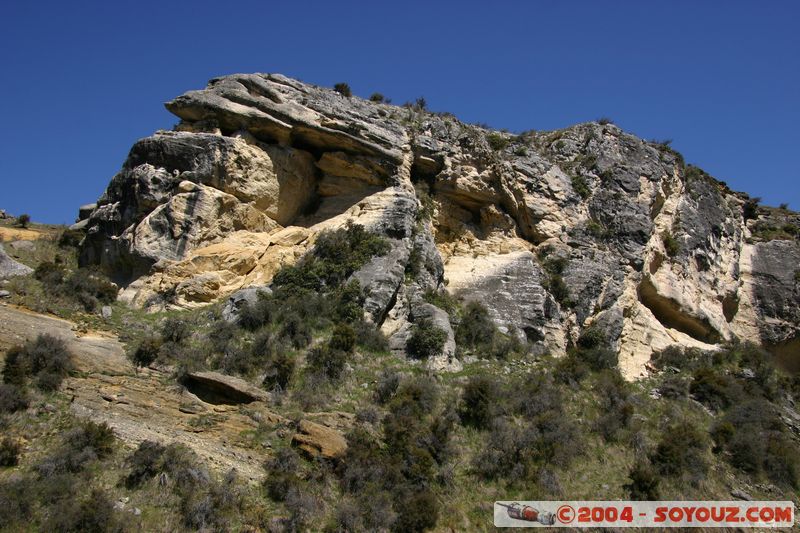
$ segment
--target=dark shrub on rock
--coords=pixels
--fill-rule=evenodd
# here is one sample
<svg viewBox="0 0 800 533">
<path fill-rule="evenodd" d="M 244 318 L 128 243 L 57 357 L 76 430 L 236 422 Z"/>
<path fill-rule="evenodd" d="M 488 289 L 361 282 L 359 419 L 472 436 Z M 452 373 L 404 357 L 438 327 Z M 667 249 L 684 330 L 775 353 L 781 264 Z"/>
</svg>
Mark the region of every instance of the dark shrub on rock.
<svg viewBox="0 0 800 533">
<path fill-rule="evenodd" d="M 406 347 L 410 357 L 417 359 L 425 359 L 442 354 L 443 347 L 447 339 L 447 333 L 442 329 L 434 325 L 428 320 L 421 320 L 413 324 L 411 330 L 411 334 L 407 341 Z"/>
<path fill-rule="evenodd" d="M 138 367 L 146 367 L 153 363 L 158 359 L 163 343 L 162 338 L 155 336 L 150 336 L 139 341 L 128 355 L 130 360 Z"/>
</svg>

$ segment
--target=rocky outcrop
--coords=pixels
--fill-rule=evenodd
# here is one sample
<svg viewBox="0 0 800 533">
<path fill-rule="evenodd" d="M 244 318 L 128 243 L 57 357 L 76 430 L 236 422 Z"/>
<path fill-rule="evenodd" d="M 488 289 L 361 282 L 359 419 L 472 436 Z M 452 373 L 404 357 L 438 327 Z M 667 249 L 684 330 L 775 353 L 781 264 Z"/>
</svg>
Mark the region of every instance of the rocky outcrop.
<svg viewBox="0 0 800 533">
<path fill-rule="evenodd" d="M 336 430 L 308 420 L 301 420 L 298 425 L 298 431 L 292 436 L 292 444 L 296 447 L 311 459 L 320 457 L 326 459 L 337 459 L 342 457 L 345 453 L 347 449 L 347 443 L 344 437 Z"/>
<path fill-rule="evenodd" d="M 366 312 L 400 352 L 416 319 L 436 321 L 449 333 L 444 354 L 431 365 L 438 369 L 457 369 L 456 348 L 446 312 L 425 302 L 425 291 L 447 290 L 464 299 L 485 303 L 499 328 L 528 342 L 533 352 L 564 354 L 585 328 L 595 324 L 607 331 L 626 377 L 641 375 L 653 351 L 675 344 L 710 349 L 733 338 L 754 339 L 775 350 L 795 351 L 800 330 L 797 268 L 799 249 L 794 214 L 786 214 L 780 223 L 764 209 L 754 211 L 747 199 L 684 161 L 666 145 L 643 141 L 611 124 L 587 123 L 562 130 L 512 135 L 462 123 L 452 116 L 367 101 L 272 74 L 240 74 L 213 79 L 205 89 L 186 93 L 166 105 L 181 121 L 172 132 L 160 132 L 135 144 L 122 168 L 87 217 L 88 207 L 80 214 L 87 231 L 80 262 L 100 265 L 125 287 L 120 296 L 135 305 L 153 309 L 204 305 L 251 286 L 267 286 L 279 267 L 295 262 L 311 248 L 320 232 L 353 221 L 387 238 L 392 251 L 371 261 L 353 276 L 367 290 Z"/>
</svg>

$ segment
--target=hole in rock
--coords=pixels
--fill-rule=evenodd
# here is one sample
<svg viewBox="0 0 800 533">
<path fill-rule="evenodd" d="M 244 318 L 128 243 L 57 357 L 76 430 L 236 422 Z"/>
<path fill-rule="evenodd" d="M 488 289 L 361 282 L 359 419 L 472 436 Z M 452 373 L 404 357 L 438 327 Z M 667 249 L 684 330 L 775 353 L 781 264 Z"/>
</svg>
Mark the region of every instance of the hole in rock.
<svg viewBox="0 0 800 533">
<path fill-rule="evenodd" d="M 256 400 L 252 395 L 217 381 L 213 381 L 191 376 L 186 376 L 182 382 L 185 387 L 190 392 L 206 403 L 217 405 L 234 405 L 250 403 Z"/>
<path fill-rule="evenodd" d="M 658 293 L 655 287 L 649 279 L 645 278 L 638 287 L 639 301 L 648 308 L 659 322 L 666 327 L 680 331 L 702 342 L 713 344 L 719 342 L 720 334 L 709 324 L 707 320 L 691 316 L 682 310 L 679 303 Z"/>
</svg>

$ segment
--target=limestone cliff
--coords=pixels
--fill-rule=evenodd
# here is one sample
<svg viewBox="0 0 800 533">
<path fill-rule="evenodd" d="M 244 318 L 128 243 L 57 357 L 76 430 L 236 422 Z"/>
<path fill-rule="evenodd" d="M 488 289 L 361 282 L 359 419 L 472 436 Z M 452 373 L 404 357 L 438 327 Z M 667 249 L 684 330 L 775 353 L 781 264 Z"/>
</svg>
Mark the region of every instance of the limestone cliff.
<svg viewBox="0 0 800 533">
<path fill-rule="evenodd" d="M 306 252 L 320 231 L 352 220 L 390 239 L 393 249 L 354 274 L 371 293 L 365 308 L 401 350 L 411 322 L 426 317 L 448 329 L 450 338 L 436 367 L 458 366 L 446 313 L 421 299 L 426 290 L 443 290 L 484 303 L 499 327 L 530 342 L 533 351 L 562 354 L 586 326 L 597 323 L 607 331 L 620 355 L 620 367 L 629 378 L 642 374 L 652 352 L 674 344 L 710 348 L 736 337 L 757 341 L 788 358 L 797 354 L 800 325 L 800 247 L 794 232 L 761 239 L 769 222 L 796 215 L 756 208 L 751 200 L 691 166 L 665 144 L 646 142 L 610 124 L 588 123 L 557 131 L 511 135 L 460 122 L 450 115 L 368 101 L 273 74 L 246 74 L 213 79 L 205 89 L 186 93 L 165 105 L 182 120 L 174 129 L 137 141 L 119 174 L 80 224 L 87 232 L 80 251 L 82 264 L 99 264 L 125 288 L 121 297 L 143 308 L 190 307 L 212 302 L 248 286 L 267 285 L 281 265 L 294 262 Z"/>
</svg>

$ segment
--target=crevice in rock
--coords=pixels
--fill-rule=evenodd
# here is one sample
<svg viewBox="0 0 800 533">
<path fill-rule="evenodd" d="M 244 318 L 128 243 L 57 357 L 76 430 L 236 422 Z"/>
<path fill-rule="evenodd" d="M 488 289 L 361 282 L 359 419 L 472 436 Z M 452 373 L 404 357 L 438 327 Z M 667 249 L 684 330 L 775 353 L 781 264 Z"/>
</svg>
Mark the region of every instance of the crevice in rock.
<svg viewBox="0 0 800 533">
<path fill-rule="evenodd" d="M 649 266 L 649 270 L 651 274 L 655 274 L 659 269 L 663 263 L 665 259 L 664 255 L 658 252 L 656 252 Z"/>
<path fill-rule="evenodd" d="M 738 311 L 739 305 L 739 299 L 737 293 L 729 293 L 723 298 L 722 302 L 722 306 L 723 314 L 725 318 L 728 323 L 732 322 L 735 316 Z"/>
<path fill-rule="evenodd" d="M 647 276 L 638 286 L 638 297 L 640 302 L 648 308 L 662 325 L 682 332 L 702 342 L 713 344 L 719 342 L 720 334 L 711 326 L 707 320 L 691 316 L 683 311 L 679 303 L 658 293 L 655 287 Z"/>
<path fill-rule="evenodd" d="M 237 405 L 250 403 L 257 400 L 255 397 L 242 391 L 218 381 L 206 380 L 192 375 L 188 375 L 181 381 L 187 390 L 204 402 L 215 405 Z"/>
</svg>

